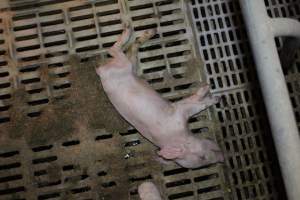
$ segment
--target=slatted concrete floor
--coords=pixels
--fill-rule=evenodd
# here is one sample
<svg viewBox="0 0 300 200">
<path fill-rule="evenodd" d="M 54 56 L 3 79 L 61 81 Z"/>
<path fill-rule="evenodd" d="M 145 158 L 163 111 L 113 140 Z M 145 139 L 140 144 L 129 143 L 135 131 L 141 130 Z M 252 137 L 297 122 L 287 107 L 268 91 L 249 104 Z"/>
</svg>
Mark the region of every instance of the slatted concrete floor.
<svg viewBox="0 0 300 200">
<path fill-rule="evenodd" d="M 140 49 L 138 74 L 148 80 L 161 95 L 174 101 L 193 92 L 198 82 L 206 80 L 201 67 L 201 60 L 195 49 L 192 29 L 187 15 L 185 2 L 180 0 L 164 1 L 122 1 L 122 7 L 114 0 L 107 1 L 67 1 L 60 3 L 53 1 L 41 1 L 33 7 L 26 6 L 32 2 L 23 3 L 19 1 L 11 2 L 12 9 L 3 11 L 1 23 L 2 52 L 1 101 L 1 122 L 3 127 L 24 122 L 30 127 L 22 134 L 17 136 L 10 133 L 12 129 L 7 129 L 1 150 L 1 199 L 120 199 L 137 199 L 136 185 L 145 180 L 152 179 L 162 191 L 165 199 L 202 199 L 221 198 L 228 192 L 221 164 L 195 170 L 183 169 L 175 165 L 163 166 L 154 161 L 154 147 L 142 138 L 132 129 L 109 132 L 101 127 L 93 128 L 88 124 L 72 130 L 72 134 L 52 138 L 52 135 L 36 142 L 36 138 L 46 137 L 43 133 L 31 130 L 40 125 L 52 124 L 66 126 L 76 115 L 67 116 L 59 121 L 35 120 L 49 114 L 48 107 L 52 105 L 54 100 L 59 98 L 60 102 L 69 101 L 69 97 L 65 94 L 75 86 L 78 80 L 87 80 L 82 78 L 72 79 L 69 70 L 85 67 L 84 72 L 89 74 L 95 70 L 87 58 L 100 53 L 102 59 L 106 57 L 105 49 L 112 45 L 122 30 L 121 19 L 129 19 L 138 37 L 144 29 L 157 28 L 158 32 L 155 37 Z M 206 112 L 190 121 L 191 130 L 200 137 L 214 137 L 214 132 L 219 131 L 211 112 Z M 21 112 L 16 107 L 25 102 L 22 120 L 14 120 L 14 113 Z M 90 96 L 97 95 L 97 81 L 89 83 Z M 76 55 L 81 59 L 81 65 L 70 60 L 70 55 Z M 95 117 L 111 115 L 104 111 L 96 113 Z M 85 107 L 83 107 L 79 115 L 85 115 Z M 63 110 L 67 112 L 76 109 L 76 105 L 69 110 Z M 37 129 L 55 133 L 48 125 L 51 130 Z M 88 96 L 80 96 L 89 100 Z M 20 95 L 25 90 L 25 95 Z"/>
<path fill-rule="evenodd" d="M 93 1 L 75 0 L 56 1 L 52 0 L 29 1 L 13 0 L 1 3 L 0 40 L 0 112 L 1 130 L 5 130 L 1 137 L 0 160 L 0 199 L 137 199 L 136 186 L 145 180 L 151 180 L 157 184 L 166 199 L 284 199 L 281 189 L 282 185 L 274 154 L 266 119 L 254 70 L 254 66 L 238 3 L 233 0 L 195 0 L 187 3 L 182 0 L 134 0 L 122 1 L 121 7 L 116 0 L 97 0 Z M 55 138 L 37 131 L 30 131 L 34 127 L 49 127 L 48 133 L 53 131 L 46 121 L 39 119 L 48 114 L 57 98 L 62 106 L 64 102 L 73 102 L 67 94 L 82 80 L 88 80 L 81 77 L 74 79 L 70 74 L 71 69 L 81 69 L 95 79 L 93 75 L 94 65 L 91 58 L 100 53 L 102 61 L 107 57 L 105 49 L 112 45 L 122 30 L 121 19 L 128 19 L 131 23 L 138 37 L 144 29 L 157 28 L 158 34 L 140 49 L 138 75 L 144 77 L 165 98 L 175 101 L 193 92 L 199 82 L 208 81 L 212 86 L 213 92 L 222 96 L 222 102 L 214 108 L 189 121 L 192 132 L 200 137 L 210 137 L 216 139 L 225 151 L 226 165 L 215 165 L 194 170 L 186 170 L 175 165 L 163 166 L 153 160 L 155 148 L 141 137 L 134 129 L 108 131 L 101 127 L 93 127 L 93 118 L 86 116 L 87 121 L 83 126 L 71 127 L 72 132 L 64 135 L 54 133 Z M 291 10 L 299 8 L 296 1 L 269 1 L 269 9 L 277 15 L 283 14 L 282 10 L 292 7 Z M 299 81 L 289 78 L 295 109 L 299 117 L 299 95 L 297 88 Z M 71 120 L 77 119 L 78 114 L 85 116 L 85 110 L 91 110 L 87 105 L 74 114 L 63 116 L 63 120 L 54 123 L 64 127 Z M 26 122 L 29 128 L 24 129 L 22 134 L 11 134 L 10 124 L 18 124 L 20 120 Z M 89 93 L 83 92 L 79 89 L 79 95 L 98 96 L 98 84 L 88 83 Z M 99 112 L 92 112 L 92 116 L 99 118 L 108 116 L 110 108 Z M 291 76 L 296 77 L 299 72 L 298 58 Z M 63 108 L 68 114 L 77 107 Z M 299 12 L 286 12 L 295 17 L 299 16 Z M 15 113 L 21 113 L 22 117 L 16 117 Z M 115 120 L 115 126 L 122 122 Z M 76 54 L 76 62 L 71 58 Z M 87 98 L 87 102 L 95 103 Z"/>
</svg>

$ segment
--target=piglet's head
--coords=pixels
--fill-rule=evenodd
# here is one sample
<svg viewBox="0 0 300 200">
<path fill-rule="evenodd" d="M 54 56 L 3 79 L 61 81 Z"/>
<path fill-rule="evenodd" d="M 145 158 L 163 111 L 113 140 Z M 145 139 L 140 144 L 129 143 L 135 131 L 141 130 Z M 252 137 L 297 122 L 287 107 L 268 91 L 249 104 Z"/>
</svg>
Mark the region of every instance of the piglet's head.
<svg viewBox="0 0 300 200">
<path fill-rule="evenodd" d="M 179 144 L 175 144 L 164 146 L 159 152 L 158 150 L 158 155 L 167 160 L 172 160 L 183 167 L 188 168 L 196 168 L 218 162 L 223 162 L 224 158 L 222 152 L 217 144 L 211 140 L 207 139 L 200 139 L 193 136 L 188 136 L 184 143 Z"/>
</svg>

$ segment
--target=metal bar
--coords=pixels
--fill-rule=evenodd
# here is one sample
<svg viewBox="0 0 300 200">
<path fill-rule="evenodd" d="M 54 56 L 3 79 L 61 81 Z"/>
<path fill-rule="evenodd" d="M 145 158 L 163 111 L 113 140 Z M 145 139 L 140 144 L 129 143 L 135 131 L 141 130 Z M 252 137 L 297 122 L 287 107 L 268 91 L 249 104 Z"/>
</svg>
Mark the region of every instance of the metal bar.
<svg viewBox="0 0 300 200">
<path fill-rule="evenodd" d="M 272 31 L 275 37 L 280 36 L 288 36 L 295 37 L 300 39 L 300 23 L 296 20 L 288 18 L 280 18 L 270 19 L 269 17 L 269 25 L 271 29 L 272 27 Z"/>
<path fill-rule="evenodd" d="M 263 94 L 272 131 L 273 139 L 275 144 L 280 165 L 287 193 L 289 200 L 295 200 L 299 199 L 300 193 L 299 186 L 300 188 L 300 140 L 296 122 L 283 73 L 280 62 L 274 39 L 274 36 L 285 35 L 299 36 L 299 23 L 294 21 L 284 19 L 273 20 L 268 17 L 264 1 L 260 0 L 239 0 L 247 27 L 248 34 L 251 42 L 252 49 L 256 63 L 257 71 Z M 288 24 L 283 23 L 288 21 Z"/>
</svg>

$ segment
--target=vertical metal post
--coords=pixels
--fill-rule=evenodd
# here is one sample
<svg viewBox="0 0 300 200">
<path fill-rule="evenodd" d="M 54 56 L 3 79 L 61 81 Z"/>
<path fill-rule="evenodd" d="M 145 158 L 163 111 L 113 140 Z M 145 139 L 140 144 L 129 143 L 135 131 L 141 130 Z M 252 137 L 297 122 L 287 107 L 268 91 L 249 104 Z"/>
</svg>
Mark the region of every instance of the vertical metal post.
<svg viewBox="0 0 300 200">
<path fill-rule="evenodd" d="M 265 5 L 263 0 L 240 0 L 240 2 L 249 37 L 251 42 L 252 49 L 256 64 L 257 70 L 270 123 L 274 142 L 276 147 L 278 157 L 288 197 L 291 200 L 298 200 L 300 197 L 300 139 L 297 126 L 285 80 L 279 58 L 274 39 L 275 36 L 287 36 L 300 37 L 300 23 L 291 19 L 272 19 L 268 17 Z"/>
</svg>

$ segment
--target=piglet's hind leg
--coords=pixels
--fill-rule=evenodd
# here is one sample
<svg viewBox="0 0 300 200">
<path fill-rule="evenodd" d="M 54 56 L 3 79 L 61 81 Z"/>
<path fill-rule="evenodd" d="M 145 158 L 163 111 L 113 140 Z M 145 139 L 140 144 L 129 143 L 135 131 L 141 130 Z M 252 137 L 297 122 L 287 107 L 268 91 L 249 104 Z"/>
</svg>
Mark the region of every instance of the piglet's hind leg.
<svg viewBox="0 0 300 200">
<path fill-rule="evenodd" d="M 118 39 L 113 46 L 114 48 L 121 49 L 125 49 L 126 51 L 126 47 L 129 45 L 130 45 L 132 39 L 133 31 L 129 24 L 130 23 L 126 23 L 123 25 L 124 29 L 124 30 L 121 35 Z"/>
<path fill-rule="evenodd" d="M 132 44 L 128 44 L 130 45 L 128 49 L 127 56 L 130 60 L 133 66 L 133 71 L 135 72 L 137 71 L 136 67 L 137 69 L 138 54 L 137 56 L 138 50 L 145 42 L 146 42 L 155 35 L 156 31 L 155 29 L 151 29 L 143 32 L 141 36 L 135 40 Z"/>
<path fill-rule="evenodd" d="M 117 67 L 121 68 L 128 67 L 131 69 L 132 65 L 130 61 L 124 53 L 122 49 L 126 47 L 125 46 L 129 44 L 132 37 L 132 30 L 127 23 L 124 26 L 125 30 L 123 32 L 119 37 L 115 43 L 108 51 L 109 55 L 113 56 L 112 57 L 106 64 L 101 66 L 96 69 L 98 75 L 100 75 L 100 77 L 104 70 L 105 72 L 104 68 Z"/>
</svg>

